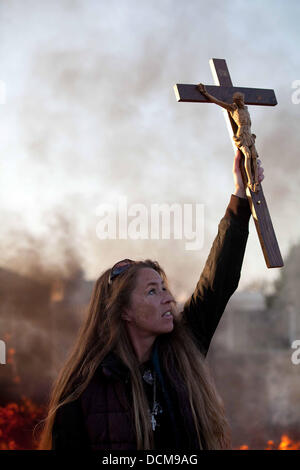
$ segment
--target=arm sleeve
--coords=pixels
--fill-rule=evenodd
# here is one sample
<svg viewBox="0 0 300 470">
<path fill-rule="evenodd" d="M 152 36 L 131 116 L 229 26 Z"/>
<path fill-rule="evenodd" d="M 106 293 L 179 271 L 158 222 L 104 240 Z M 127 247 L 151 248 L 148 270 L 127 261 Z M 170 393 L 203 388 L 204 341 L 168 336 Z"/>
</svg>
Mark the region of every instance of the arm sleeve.
<svg viewBox="0 0 300 470">
<path fill-rule="evenodd" d="M 184 306 L 182 320 L 191 331 L 201 352 L 206 355 L 212 338 L 229 299 L 238 286 L 243 259 L 248 236 L 248 225 L 251 212 L 249 206 L 248 200 L 232 195 L 224 217 L 221 220 L 218 227 L 218 233 L 214 241 L 203 271 L 192 295 L 186 302 Z"/>
<path fill-rule="evenodd" d="M 52 431 L 52 450 L 64 450 L 71 449 L 79 451 L 89 449 L 88 436 L 86 430 L 85 430 L 80 398 L 78 399 L 66 404 L 59 408 L 56 414 Z"/>
</svg>

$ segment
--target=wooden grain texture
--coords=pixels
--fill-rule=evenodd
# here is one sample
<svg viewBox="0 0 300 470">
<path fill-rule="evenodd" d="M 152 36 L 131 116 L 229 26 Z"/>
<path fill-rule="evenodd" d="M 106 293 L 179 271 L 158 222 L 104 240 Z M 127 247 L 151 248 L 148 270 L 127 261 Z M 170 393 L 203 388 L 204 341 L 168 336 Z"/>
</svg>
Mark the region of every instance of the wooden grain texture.
<svg viewBox="0 0 300 470">
<path fill-rule="evenodd" d="M 246 185 L 247 181 L 247 177 L 244 165 L 244 156 L 240 165 L 242 176 L 246 190 L 247 197 L 250 207 L 255 225 L 267 267 L 270 268 L 281 267 L 284 265 L 273 226 L 263 191 L 262 184 L 260 184 L 261 188 L 259 192 L 255 193 L 250 190 Z"/>
<path fill-rule="evenodd" d="M 266 263 L 268 268 L 282 267 L 284 265 L 271 219 L 261 184 L 260 192 L 254 193 L 247 186 L 247 177 L 244 164 L 244 156 L 240 168 L 246 189 L 246 193 Z M 245 97 L 245 104 L 261 105 L 266 106 L 275 106 L 277 102 L 275 94 L 273 90 L 242 88 L 233 86 L 227 65 L 225 59 L 211 59 L 210 64 L 214 80 L 217 86 L 206 86 L 207 91 L 218 99 L 231 103 L 233 93 L 238 91 L 244 93 Z M 174 89 L 177 101 L 186 102 L 195 102 L 206 103 L 210 102 L 199 92 L 196 85 L 190 85 L 176 84 Z M 237 126 L 228 112 L 227 114 L 234 135 L 237 130 Z"/>
<path fill-rule="evenodd" d="M 221 86 L 229 86 L 227 87 L 233 86 L 229 71 L 227 65 L 226 61 L 223 59 L 219 59 L 213 58 L 209 60 L 209 63 L 214 80 L 216 85 Z"/>
<path fill-rule="evenodd" d="M 250 190 L 247 186 L 247 177 L 244 164 L 244 156 L 240 167 L 244 184 L 246 188 L 246 193 L 254 221 L 266 264 L 268 268 L 282 267 L 284 265 L 270 215 L 263 191 L 262 184 L 260 184 L 261 188 L 259 192 L 255 193 Z M 210 65 L 215 82 L 220 88 L 233 86 L 227 66 L 226 61 L 222 59 L 210 59 Z M 227 113 L 234 134 L 238 128 L 229 113 Z M 277 103 L 274 91 L 275 102 Z"/>
<path fill-rule="evenodd" d="M 245 104 L 254 105 L 271 106 L 275 106 L 277 102 L 274 90 L 268 89 L 233 87 L 232 86 L 228 87 L 213 86 L 205 85 L 207 92 L 214 96 L 216 98 L 232 104 L 233 98 L 233 94 L 236 92 L 243 92 Z M 197 85 L 179 84 L 174 85 L 174 89 L 177 101 L 182 102 L 209 103 L 210 101 L 205 98 L 199 91 Z"/>
</svg>

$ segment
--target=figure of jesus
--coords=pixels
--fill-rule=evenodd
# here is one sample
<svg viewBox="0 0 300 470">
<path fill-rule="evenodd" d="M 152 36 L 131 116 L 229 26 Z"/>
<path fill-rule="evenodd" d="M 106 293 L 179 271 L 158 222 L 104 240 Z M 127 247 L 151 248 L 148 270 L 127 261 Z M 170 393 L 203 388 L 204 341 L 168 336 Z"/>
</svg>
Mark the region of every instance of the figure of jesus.
<svg viewBox="0 0 300 470">
<path fill-rule="evenodd" d="M 245 157 L 245 168 L 248 180 L 247 185 L 253 192 L 257 192 L 259 189 L 259 184 L 257 166 L 257 159 L 258 155 L 255 146 L 255 134 L 251 134 L 251 121 L 248 109 L 244 102 L 244 95 L 239 92 L 234 93 L 233 98 L 233 103 L 227 103 L 220 100 L 208 93 L 204 85 L 201 82 L 198 86 L 199 91 L 210 101 L 226 109 L 236 124 L 238 128 L 236 133 L 233 137 L 235 144 L 242 152 Z"/>
</svg>

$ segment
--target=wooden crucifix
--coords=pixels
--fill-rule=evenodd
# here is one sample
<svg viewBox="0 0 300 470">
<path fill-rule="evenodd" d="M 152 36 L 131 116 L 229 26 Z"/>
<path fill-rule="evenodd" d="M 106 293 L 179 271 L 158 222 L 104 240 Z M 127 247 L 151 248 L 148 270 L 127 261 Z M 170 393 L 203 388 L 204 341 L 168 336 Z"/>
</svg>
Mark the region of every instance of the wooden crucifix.
<svg viewBox="0 0 300 470">
<path fill-rule="evenodd" d="M 242 100 L 242 107 L 247 104 L 254 105 L 275 106 L 277 102 L 274 91 L 269 89 L 264 89 L 233 87 L 230 75 L 227 66 L 226 61 L 222 59 L 210 59 L 210 65 L 216 86 L 212 86 L 177 84 L 174 87 L 175 94 L 178 102 L 193 102 L 204 103 L 213 102 L 227 109 L 226 116 L 227 120 L 230 124 L 233 132 L 232 138 L 243 154 L 243 160 L 241 163 L 241 171 L 246 192 L 266 263 L 268 268 L 284 266 L 282 258 L 261 184 L 255 181 L 256 169 L 256 159 L 257 155 L 254 143 L 256 135 L 250 134 L 243 139 L 243 131 L 249 129 L 251 124 L 250 117 L 246 106 L 245 109 L 246 117 L 242 116 L 244 126 L 240 126 L 240 118 L 234 114 L 236 108 L 238 113 L 239 100 Z M 253 181 L 249 180 L 253 176 Z"/>
</svg>

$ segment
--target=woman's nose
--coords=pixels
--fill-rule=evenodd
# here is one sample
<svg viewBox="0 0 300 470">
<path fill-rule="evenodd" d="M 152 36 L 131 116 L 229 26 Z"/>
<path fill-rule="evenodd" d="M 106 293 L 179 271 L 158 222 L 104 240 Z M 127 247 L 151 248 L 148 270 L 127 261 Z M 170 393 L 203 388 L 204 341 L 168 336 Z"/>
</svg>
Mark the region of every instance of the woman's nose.
<svg viewBox="0 0 300 470">
<path fill-rule="evenodd" d="M 175 302 L 174 301 L 174 299 L 171 293 L 170 292 L 166 292 L 164 297 L 163 298 L 163 303 Z"/>
</svg>

